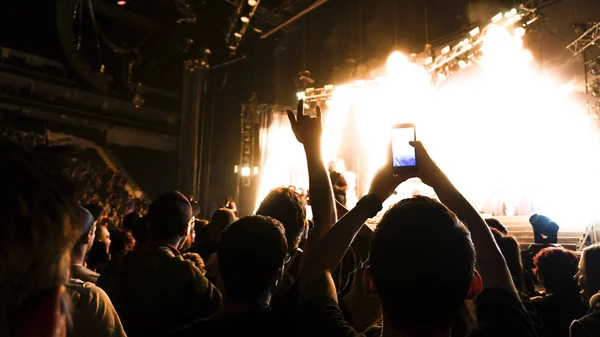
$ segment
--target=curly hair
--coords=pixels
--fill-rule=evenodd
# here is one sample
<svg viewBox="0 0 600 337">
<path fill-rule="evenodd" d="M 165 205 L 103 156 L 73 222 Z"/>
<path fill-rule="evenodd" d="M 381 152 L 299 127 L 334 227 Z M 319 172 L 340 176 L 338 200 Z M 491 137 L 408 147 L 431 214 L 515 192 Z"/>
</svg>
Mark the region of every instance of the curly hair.
<svg viewBox="0 0 600 337">
<path fill-rule="evenodd" d="M 306 200 L 299 195 L 293 187 L 279 187 L 270 191 L 268 195 L 264 198 L 256 212 L 257 215 L 261 215 L 271 217 L 282 223 L 285 229 L 285 235 L 290 251 L 298 247 L 302 234 L 306 228 Z"/>
<path fill-rule="evenodd" d="M 553 293 L 572 289 L 577 287 L 577 283 L 574 278 L 578 271 L 578 256 L 573 252 L 563 248 L 549 247 L 543 249 L 535 255 L 533 261 L 535 266 L 533 270 L 534 273 L 545 288 L 547 293 Z"/>
</svg>

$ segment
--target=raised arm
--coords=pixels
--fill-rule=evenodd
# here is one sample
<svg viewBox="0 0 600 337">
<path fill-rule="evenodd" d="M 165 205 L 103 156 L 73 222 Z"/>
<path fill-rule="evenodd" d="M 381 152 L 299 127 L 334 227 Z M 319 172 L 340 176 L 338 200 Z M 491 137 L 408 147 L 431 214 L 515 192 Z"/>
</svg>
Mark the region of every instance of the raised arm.
<svg viewBox="0 0 600 337">
<path fill-rule="evenodd" d="M 366 220 L 374 216 L 381 208 L 383 203 L 394 191 L 399 184 L 408 178 L 407 176 L 394 176 L 391 172 L 391 163 L 380 170 L 373 179 L 369 194 L 361 199 L 356 206 L 338 221 L 332 229 L 327 232 L 314 248 L 303 257 L 304 263 L 299 275 L 301 302 L 315 296 L 328 296 L 337 301 L 336 290 L 331 278 L 331 273 L 343 257 Z"/>
<path fill-rule="evenodd" d="M 469 229 L 476 252 L 476 263 L 477 269 L 482 278 L 484 288 L 496 288 L 501 289 L 513 294 L 517 298 L 517 293 L 515 288 L 504 258 L 496 244 L 491 232 L 485 222 L 479 214 L 455 187 L 447 177 L 431 158 L 421 143 L 422 142 L 414 142 L 410 144 L 415 147 L 417 155 L 419 176 L 424 183 L 432 187 L 442 202 L 449 208 L 456 213 L 459 218 Z"/>
<path fill-rule="evenodd" d="M 321 146 L 322 130 L 322 118 L 320 107 L 317 106 L 317 116 L 314 118 L 304 114 L 304 101 L 300 100 L 298 104 L 296 117 L 292 111 L 287 111 L 293 131 L 298 141 L 304 145 L 307 162 L 309 177 L 309 186 L 314 227 L 304 247 L 305 252 L 310 251 L 323 236 L 332 227 L 336 220 L 336 215 L 334 199 L 330 179 L 322 158 Z"/>
</svg>

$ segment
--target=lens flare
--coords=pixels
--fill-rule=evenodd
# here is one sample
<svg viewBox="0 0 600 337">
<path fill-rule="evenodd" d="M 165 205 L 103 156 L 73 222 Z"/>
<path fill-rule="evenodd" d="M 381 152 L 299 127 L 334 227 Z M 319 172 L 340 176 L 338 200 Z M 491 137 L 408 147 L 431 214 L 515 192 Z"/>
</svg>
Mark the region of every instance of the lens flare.
<svg viewBox="0 0 600 337">
<path fill-rule="evenodd" d="M 325 161 L 340 159 L 345 143 L 357 142 L 358 163 L 346 163 L 355 173 L 345 172 L 356 179 L 356 192 L 360 195 L 367 193 L 371 177 L 386 161 L 388 155 L 389 129 L 395 123 L 415 123 L 418 138 L 423 141 L 431 155 L 459 189 L 479 211 L 501 215 L 515 215 L 536 212 L 547 215 L 564 228 L 580 229 L 599 217 L 597 205 L 600 201 L 600 145 L 596 123 L 586 112 L 585 102 L 577 97 L 574 88 L 536 70 L 531 53 L 523 47 L 522 32 L 509 27 L 493 26 L 486 30 L 481 55 L 469 61 L 470 66 L 454 74 L 435 87 L 431 86 L 431 74 L 398 51 L 389 55 L 385 76 L 359 84 L 355 83 L 336 87 L 324 117 L 323 153 Z M 272 187 L 293 184 L 308 189 L 304 156 L 287 124 L 279 124 L 269 127 L 259 199 Z M 412 180 L 400 186 L 396 196 L 388 204 L 417 192 L 427 195 L 434 193 L 417 180 Z M 350 138 L 347 131 L 350 126 L 356 131 Z"/>
</svg>

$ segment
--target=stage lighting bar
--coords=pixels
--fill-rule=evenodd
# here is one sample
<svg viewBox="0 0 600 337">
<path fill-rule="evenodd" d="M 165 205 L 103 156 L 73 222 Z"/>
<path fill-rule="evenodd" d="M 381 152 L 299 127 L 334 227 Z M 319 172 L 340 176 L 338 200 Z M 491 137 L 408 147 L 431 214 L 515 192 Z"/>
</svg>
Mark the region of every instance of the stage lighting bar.
<svg viewBox="0 0 600 337">
<path fill-rule="evenodd" d="M 577 56 L 588 48 L 593 45 L 598 45 L 596 44 L 600 39 L 600 23 L 597 23 L 591 27 L 580 36 L 568 45 L 567 48 L 572 52 L 574 56 Z"/>
<path fill-rule="evenodd" d="M 230 51 L 230 55 L 235 55 L 242 40 L 250 25 L 250 23 L 254 15 L 260 4 L 260 0 L 240 0 L 240 1 L 234 16 L 232 17 L 228 33 L 226 37 L 226 42 Z"/>
<path fill-rule="evenodd" d="M 515 34 L 521 36 L 525 35 L 527 27 L 539 19 L 536 10 L 527 8 L 522 5 L 517 8 L 514 8 L 505 13 L 499 13 L 491 19 L 491 23 L 482 29 L 478 27 L 471 30 L 466 38 L 459 42 L 454 47 L 446 46 L 441 51 L 441 55 L 436 57 L 431 56 L 424 61 L 425 69 L 432 73 L 436 78 L 437 72 L 447 72 L 448 65 L 460 62 L 464 63 L 466 59 L 479 52 L 483 43 L 487 30 L 493 26 L 499 26 L 504 27 L 515 26 Z M 445 76 L 450 75 L 446 73 Z"/>
</svg>

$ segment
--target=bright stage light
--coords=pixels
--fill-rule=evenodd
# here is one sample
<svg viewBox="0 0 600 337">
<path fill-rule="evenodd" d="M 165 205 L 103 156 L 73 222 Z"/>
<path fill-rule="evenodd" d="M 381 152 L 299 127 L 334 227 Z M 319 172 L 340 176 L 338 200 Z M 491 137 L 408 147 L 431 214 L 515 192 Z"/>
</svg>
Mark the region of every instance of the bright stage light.
<svg viewBox="0 0 600 337">
<path fill-rule="evenodd" d="M 471 37 L 474 37 L 480 33 L 480 29 L 481 28 L 477 27 L 473 29 L 469 33 Z"/>
<path fill-rule="evenodd" d="M 243 177 L 249 177 L 251 175 L 251 171 L 250 167 L 246 166 L 245 166 L 241 168 L 240 175 Z"/>
<path fill-rule="evenodd" d="M 519 37 L 523 37 L 526 33 L 526 31 L 524 27 L 516 27 L 514 31 L 514 35 L 518 36 Z"/>
<path fill-rule="evenodd" d="M 564 228 L 580 229 L 594 219 L 599 219 L 600 187 L 600 139 L 595 121 L 587 113 L 584 101 L 575 96 L 574 86 L 555 81 L 547 69 L 540 75 L 529 51 L 524 49 L 521 37 L 510 27 L 492 26 L 483 31 L 482 55 L 464 72 L 458 72 L 436 88 L 430 87 L 430 74 L 401 53 L 395 52 L 388 57 L 385 75 L 378 80 L 334 87 L 329 109 L 324 113 L 323 156 L 325 161 L 359 157 L 360 172 L 344 172 L 358 175 L 356 190 L 359 195 L 366 193 L 372 176 L 386 160 L 390 126 L 396 123 L 416 123 L 418 138 L 422 140 L 437 163 L 476 208 L 487 213 L 528 214 L 533 211 L 548 215 Z M 264 137 L 266 165 L 262 163 L 259 203 L 271 188 L 292 184 L 307 189 L 308 183 L 302 146 L 296 141 L 287 121 L 283 120 L 265 131 L 269 137 Z M 389 203 L 408 196 L 416 189 L 429 196 L 432 192 L 417 181 L 410 181 L 400 186 L 398 193 Z M 457 62 L 460 69 L 468 63 L 462 59 Z M 347 154 L 348 143 L 357 153 Z"/>
<path fill-rule="evenodd" d="M 242 16 L 240 19 L 243 23 L 247 24 L 251 21 L 250 20 L 248 17 Z"/>
<path fill-rule="evenodd" d="M 497 23 L 501 20 L 503 19 L 503 15 L 502 13 L 498 13 L 498 14 L 494 16 L 491 20 L 492 23 Z"/>
<path fill-rule="evenodd" d="M 253 7 L 257 5 L 257 1 L 255 0 L 248 0 L 248 5 L 252 7 Z"/>
<path fill-rule="evenodd" d="M 127 2 L 124 0 L 119 0 L 121 1 L 117 1 L 117 5 L 121 6 L 125 6 Z"/>
<path fill-rule="evenodd" d="M 303 92 L 297 92 L 296 97 L 297 95 L 298 100 L 303 100 L 307 97 L 306 96 L 305 92 L 301 91 Z"/>
</svg>

